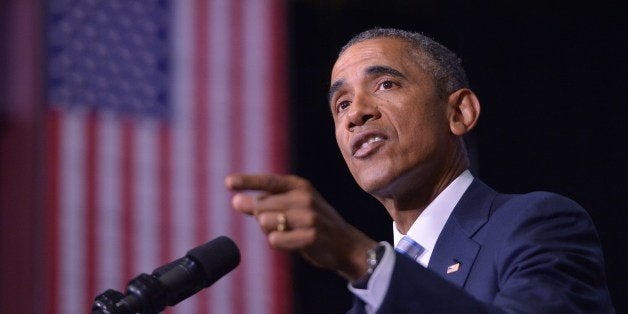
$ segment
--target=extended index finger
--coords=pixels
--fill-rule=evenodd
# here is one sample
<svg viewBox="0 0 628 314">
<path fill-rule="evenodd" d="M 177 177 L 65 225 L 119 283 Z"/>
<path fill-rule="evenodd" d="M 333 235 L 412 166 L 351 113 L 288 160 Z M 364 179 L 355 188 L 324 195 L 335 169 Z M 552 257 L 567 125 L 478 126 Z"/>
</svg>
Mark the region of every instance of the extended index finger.
<svg viewBox="0 0 628 314">
<path fill-rule="evenodd" d="M 292 175 L 268 174 L 231 174 L 226 177 L 225 184 L 228 189 L 235 191 L 252 190 L 259 191 L 263 191 L 271 193 L 281 193 L 289 191 L 307 184 L 307 181 L 299 177 Z"/>
</svg>

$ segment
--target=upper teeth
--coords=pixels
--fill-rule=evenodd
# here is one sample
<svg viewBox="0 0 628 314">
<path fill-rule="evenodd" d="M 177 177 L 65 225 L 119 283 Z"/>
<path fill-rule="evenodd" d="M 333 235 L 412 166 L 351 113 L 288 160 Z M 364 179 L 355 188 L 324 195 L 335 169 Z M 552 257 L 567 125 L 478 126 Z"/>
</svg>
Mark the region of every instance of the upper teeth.
<svg viewBox="0 0 628 314">
<path fill-rule="evenodd" d="M 374 142 L 383 140 L 383 138 L 379 136 L 375 136 L 375 137 L 370 138 L 361 145 L 361 148 L 363 148 Z"/>
</svg>

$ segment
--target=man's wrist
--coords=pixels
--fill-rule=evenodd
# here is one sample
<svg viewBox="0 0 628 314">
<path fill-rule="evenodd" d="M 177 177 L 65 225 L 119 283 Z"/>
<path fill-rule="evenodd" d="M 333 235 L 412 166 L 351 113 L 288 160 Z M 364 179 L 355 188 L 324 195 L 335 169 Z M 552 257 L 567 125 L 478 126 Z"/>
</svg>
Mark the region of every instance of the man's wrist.
<svg viewBox="0 0 628 314">
<path fill-rule="evenodd" d="M 366 256 L 366 262 L 368 266 L 366 275 L 362 276 L 357 280 L 352 283 L 355 288 L 365 289 L 372 273 L 373 273 L 379 264 L 386 250 L 386 248 L 383 244 L 379 243 L 379 244 L 372 248 L 367 251 Z"/>
<path fill-rule="evenodd" d="M 379 244 L 373 248 L 367 251 L 367 258 L 366 256 L 368 267 L 367 272 L 367 276 L 373 273 L 375 269 L 379 264 L 385 252 L 386 247 L 382 244 L 381 243 Z"/>
</svg>

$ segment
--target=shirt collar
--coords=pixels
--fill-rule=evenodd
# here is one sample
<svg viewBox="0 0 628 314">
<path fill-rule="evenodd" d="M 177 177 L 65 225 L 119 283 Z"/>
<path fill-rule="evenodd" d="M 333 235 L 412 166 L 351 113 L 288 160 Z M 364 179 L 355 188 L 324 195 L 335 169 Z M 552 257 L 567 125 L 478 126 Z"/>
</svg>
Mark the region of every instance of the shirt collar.
<svg viewBox="0 0 628 314">
<path fill-rule="evenodd" d="M 439 235 L 457 203 L 458 203 L 464 193 L 473 181 L 473 177 L 469 170 L 465 170 L 440 193 L 423 211 L 408 230 L 407 235 L 423 247 L 424 250 L 418 261 L 422 265 L 427 267 L 430 258 Z M 394 245 L 396 245 L 404 235 L 399 232 L 395 222 L 393 222 Z"/>
</svg>

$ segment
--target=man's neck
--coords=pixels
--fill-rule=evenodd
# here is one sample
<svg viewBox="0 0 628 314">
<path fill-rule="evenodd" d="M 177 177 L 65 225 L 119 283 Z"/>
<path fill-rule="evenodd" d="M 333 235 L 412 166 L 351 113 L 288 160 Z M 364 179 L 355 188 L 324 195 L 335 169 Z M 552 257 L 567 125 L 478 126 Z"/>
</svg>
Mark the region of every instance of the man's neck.
<svg viewBox="0 0 628 314">
<path fill-rule="evenodd" d="M 452 163 L 450 168 L 441 175 L 432 180 L 426 180 L 422 183 L 407 182 L 406 184 L 409 188 L 402 193 L 396 194 L 391 194 L 391 197 L 380 198 L 376 197 L 385 207 L 396 224 L 400 232 L 405 233 L 411 226 L 429 204 L 463 172 L 468 168 L 468 163 L 466 157 L 462 160 Z M 418 182 L 422 180 L 415 180 Z"/>
</svg>

